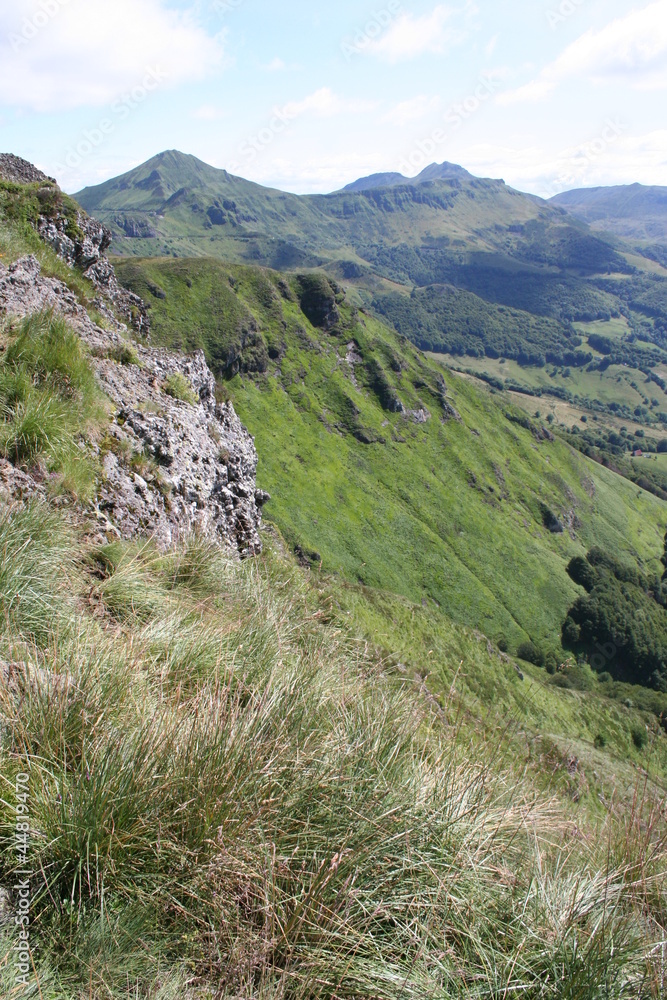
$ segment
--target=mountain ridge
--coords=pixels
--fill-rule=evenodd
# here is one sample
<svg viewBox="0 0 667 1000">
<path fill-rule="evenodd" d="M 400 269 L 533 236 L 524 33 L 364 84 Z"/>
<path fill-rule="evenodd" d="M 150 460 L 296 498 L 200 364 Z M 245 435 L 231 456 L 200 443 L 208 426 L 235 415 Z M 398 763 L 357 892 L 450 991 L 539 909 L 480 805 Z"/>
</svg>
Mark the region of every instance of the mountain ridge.
<svg viewBox="0 0 667 1000">
<path fill-rule="evenodd" d="M 650 242 L 655 241 L 667 247 L 667 186 L 634 184 L 573 189 L 559 194 L 550 199 L 550 203 L 564 209 L 597 229 L 603 229 L 623 238 Z"/>
<path fill-rule="evenodd" d="M 356 180 L 344 186 L 340 192 L 352 192 L 404 185 L 416 185 L 433 180 L 439 180 L 461 178 L 472 179 L 473 175 L 461 166 L 446 161 L 441 164 L 433 163 L 426 167 L 417 176 L 410 178 L 397 172 L 386 172 L 373 174 Z"/>
</svg>

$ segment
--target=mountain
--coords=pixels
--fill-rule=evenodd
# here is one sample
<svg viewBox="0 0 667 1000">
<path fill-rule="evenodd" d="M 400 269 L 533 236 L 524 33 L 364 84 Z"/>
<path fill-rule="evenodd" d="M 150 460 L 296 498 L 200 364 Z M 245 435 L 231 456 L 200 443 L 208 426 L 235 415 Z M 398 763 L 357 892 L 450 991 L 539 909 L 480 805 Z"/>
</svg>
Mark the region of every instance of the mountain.
<svg viewBox="0 0 667 1000">
<path fill-rule="evenodd" d="M 664 995 L 666 694 L 626 680 L 628 637 L 656 689 L 667 658 L 653 640 L 663 632 L 664 503 L 571 448 L 564 436 L 472 380 L 450 372 L 361 308 L 322 270 L 279 271 L 205 258 L 123 259 L 118 276 L 145 298 L 134 337 L 117 310 L 115 271 L 105 254 L 109 233 L 45 178 L 28 179 L 14 165 L 0 185 L 0 740 L 5 783 L 0 844 L 0 938 L 9 959 L 0 964 L 0 994 L 15 995 L 18 981 L 49 1000 L 136 997 L 450 998 L 507 996 L 623 999 Z M 613 641 L 592 634 L 612 612 Z M 268 505 L 259 555 L 257 506 Z M 260 483 L 277 487 L 273 498 L 255 487 L 255 459 Z M 256 435 L 254 444 L 231 408 Z"/>
<path fill-rule="evenodd" d="M 377 173 L 357 180 L 343 187 L 341 192 L 356 192 L 403 185 L 416 185 L 434 180 L 443 180 L 469 178 L 473 176 L 461 166 L 445 162 L 441 164 L 433 163 L 424 169 L 420 174 L 413 178 L 408 178 L 399 173 Z"/>
<path fill-rule="evenodd" d="M 214 256 L 231 262 L 259 264 L 279 269 L 319 268 L 355 287 L 357 304 L 374 309 L 380 296 L 409 294 L 414 287 L 431 289 L 436 297 L 455 287 L 490 304 L 495 328 L 504 325 L 503 306 L 529 314 L 517 327 L 529 328 L 532 316 L 554 321 L 559 330 L 554 358 L 571 353 L 574 322 L 589 322 L 623 314 L 633 331 L 656 338 L 667 321 L 667 272 L 645 274 L 648 263 L 632 249 L 592 230 L 556 206 L 514 190 L 501 181 L 463 176 L 437 177 L 452 170 L 449 164 L 427 168 L 418 183 L 322 195 L 298 196 L 263 187 L 204 164 L 193 157 L 170 150 L 127 173 L 76 195 L 81 205 L 111 227 L 117 253 L 136 256 Z M 485 349 L 484 328 L 472 332 L 462 319 L 440 327 L 440 342 L 430 341 L 434 349 L 449 351 L 460 345 L 474 353 Z M 510 336 L 502 350 L 512 359 L 537 362 L 546 357 L 522 336 Z M 421 342 L 418 322 L 403 331 L 417 343 Z"/>
<path fill-rule="evenodd" d="M 662 244 L 667 248 L 667 186 L 646 186 L 636 183 L 631 185 L 587 188 L 568 191 L 557 195 L 550 200 L 552 204 L 562 208 L 591 225 L 595 229 L 608 231 L 626 239 Z"/>
</svg>

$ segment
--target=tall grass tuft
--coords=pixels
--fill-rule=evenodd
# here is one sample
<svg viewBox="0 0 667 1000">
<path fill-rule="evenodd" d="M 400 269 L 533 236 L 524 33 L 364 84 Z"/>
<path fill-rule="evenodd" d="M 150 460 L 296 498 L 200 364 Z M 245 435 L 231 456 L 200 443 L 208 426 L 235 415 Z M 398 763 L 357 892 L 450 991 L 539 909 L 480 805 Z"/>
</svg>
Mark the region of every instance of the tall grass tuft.
<svg viewBox="0 0 667 1000">
<path fill-rule="evenodd" d="M 26 641 L 46 645 L 68 627 L 72 610 L 71 591 L 76 585 L 76 576 L 72 554 L 74 542 L 72 533 L 64 520 L 41 502 L 33 502 L 25 506 L 5 507 L 0 513 L 0 613 L 2 617 L 0 627 L 4 633 Z"/>
<path fill-rule="evenodd" d="M 623 1000 L 659 997 L 666 986 L 659 943 L 664 940 L 665 844 L 641 803 L 625 827 L 612 815 L 598 837 L 574 832 L 559 804 L 540 798 L 493 741 L 444 725 L 410 688 L 386 676 L 371 652 L 331 621 L 300 573 L 270 550 L 255 564 L 234 564 L 197 540 L 164 558 L 150 546 L 113 545 L 88 554 L 88 580 L 72 581 L 79 601 L 59 608 L 70 617 L 70 629 L 58 628 L 47 607 L 59 561 L 67 566 L 68 547 L 55 556 L 44 535 L 30 546 L 34 524 L 0 524 L 7 626 L 15 637 L 41 635 L 43 645 L 26 648 L 25 682 L 0 691 L 0 770 L 6 779 L 0 815 L 0 885 L 11 886 L 14 861 L 11 788 L 15 770 L 30 770 L 35 956 L 44 1000 L 94 998 L 372 998 L 553 998 Z M 29 579 L 40 580 L 38 594 L 12 604 Z"/>
<path fill-rule="evenodd" d="M 76 496 L 87 497 L 93 490 L 95 469 L 81 444 L 84 435 L 101 416 L 101 398 L 96 386 L 93 372 L 80 340 L 63 320 L 48 312 L 33 315 L 20 322 L 17 329 L 9 331 L 10 340 L 0 365 L 0 452 L 15 464 L 31 466 L 41 462 L 57 475 L 60 485 Z"/>
</svg>

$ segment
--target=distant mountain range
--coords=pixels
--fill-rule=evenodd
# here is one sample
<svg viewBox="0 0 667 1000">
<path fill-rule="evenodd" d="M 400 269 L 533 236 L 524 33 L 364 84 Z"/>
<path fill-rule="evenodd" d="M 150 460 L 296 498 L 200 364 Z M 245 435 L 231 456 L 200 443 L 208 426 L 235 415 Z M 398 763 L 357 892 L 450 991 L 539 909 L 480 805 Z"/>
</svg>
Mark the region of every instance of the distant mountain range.
<svg viewBox="0 0 667 1000">
<path fill-rule="evenodd" d="M 564 209 L 597 230 L 605 230 L 626 239 L 660 243 L 667 247 L 667 186 L 645 186 L 637 183 L 631 185 L 585 188 L 564 192 L 551 199 L 551 203 Z"/>
<path fill-rule="evenodd" d="M 361 179 L 333 194 L 300 196 L 261 186 L 208 165 L 194 157 L 174 150 L 162 153 L 121 176 L 76 194 L 81 205 L 112 228 L 117 253 L 134 256 L 210 257 L 286 270 L 319 268 L 346 284 L 355 303 L 378 313 L 422 347 L 459 354 L 492 351 L 524 363 L 570 358 L 574 332 L 571 323 L 627 315 L 631 328 L 646 337 L 663 336 L 667 325 L 667 271 L 654 274 L 659 252 L 645 251 L 645 261 L 632 246 L 592 229 L 561 206 L 515 190 L 500 180 L 476 178 L 463 168 L 449 163 L 433 164 L 412 180 L 391 172 Z"/>
</svg>

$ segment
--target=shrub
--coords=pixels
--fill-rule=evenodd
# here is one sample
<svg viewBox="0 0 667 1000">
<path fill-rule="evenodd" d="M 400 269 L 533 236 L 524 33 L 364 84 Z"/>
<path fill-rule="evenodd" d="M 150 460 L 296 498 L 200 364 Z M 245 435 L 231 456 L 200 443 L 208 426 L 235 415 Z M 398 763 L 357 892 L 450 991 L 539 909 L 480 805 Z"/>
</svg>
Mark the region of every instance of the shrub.
<svg viewBox="0 0 667 1000">
<path fill-rule="evenodd" d="M 594 738 L 594 747 L 597 749 L 604 749 L 607 744 L 607 739 L 606 735 L 602 733 L 598 733 Z"/>
<path fill-rule="evenodd" d="M 644 749 L 648 741 L 648 737 L 646 728 L 636 724 L 631 731 L 631 735 L 634 746 L 640 751 Z"/>
<path fill-rule="evenodd" d="M 178 372 L 169 375 L 165 380 L 163 388 L 166 394 L 180 401 L 195 405 L 199 404 L 199 398 L 194 391 L 188 379 L 182 373 Z"/>
<path fill-rule="evenodd" d="M 582 586 L 589 592 L 592 590 L 598 580 L 598 574 L 591 564 L 583 557 L 577 556 L 572 558 L 567 567 L 567 573 L 574 582 Z"/>
<path fill-rule="evenodd" d="M 121 344 L 109 349 L 106 353 L 106 357 L 123 365 L 133 365 L 140 366 L 140 359 L 135 349 L 130 344 Z"/>
<path fill-rule="evenodd" d="M 542 649 L 531 641 L 521 643 L 517 650 L 517 657 L 525 661 L 541 667 L 545 667 L 546 658 Z"/>
<path fill-rule="evenodd" d="M 559 658 L 554 651 L 549 651 L 546 656 L 545 663 L 546 669 L 549 674 L 553 675 L 557 672 L 559 665 Z"/>
<path fill-rule="evenodd" d="M 557 687 L 568 690 L 573 690 L 575 686 L 569 675 L 564 673 L 558 673 L 550 677 L 550 683 Z"/>
<path fill-rule="evenodd" d="M 497 646 L 500 651 L 504 653 L 507 653 L 509 649 L 509 644 L 507 639 L 504 635 L 500 635 L 497 641 Z"/>
</svg>

